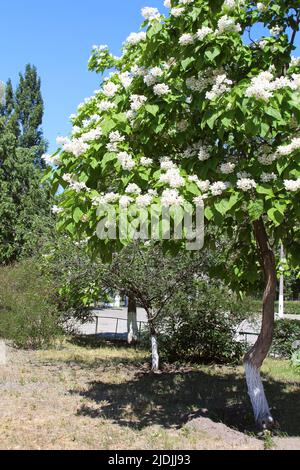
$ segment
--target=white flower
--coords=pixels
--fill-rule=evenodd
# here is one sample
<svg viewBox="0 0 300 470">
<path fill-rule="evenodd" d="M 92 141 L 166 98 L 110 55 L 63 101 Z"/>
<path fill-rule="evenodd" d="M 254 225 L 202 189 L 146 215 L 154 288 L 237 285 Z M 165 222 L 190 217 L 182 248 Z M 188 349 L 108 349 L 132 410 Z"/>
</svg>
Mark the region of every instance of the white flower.
<svg viewBox="0 0 300 470">
<path fill-rule="evenodd" d="M 258 156 L 258 160 L 262 165 L 269 166 L 273 164 L 273 163 L 276 159 L 276 155 L 269 153 L 270 154 L 263 153 Z"/>
<path fill-rule="evenodd" d="M 129 88 L 132 83 L 133 79 L 130 75 L 130 73 L 128 72 L 124 72 L 119 75 L 119 78 L 122 84 L 125 89 Z"/>
<path fill-rule="evenodd" d="M 291 59 L 291 64 L 289 65 L 294 66 L 300 66 L 300 57 L 298 57 L 292 56 Z"/>
<path fill-rule="evenodd" d="M 162 69 L 158 67 L 153 67 L 149 72 L 144 78 L 144 82 L 148 85 L 146 86 L 152 86 L 157 82 L 158 78 L 162 76 L 163 74 L 163 73 Z"/>
<path fill-rule="evenodd" d="M 104 112 L 114 108 L 116 108 L 116 104 L 108 101 L 101 101 L 97 106 L 100 112 Z"/>
<path fill-rule="evenodd" d="M 208 180 L 199 180 L 199 182 L 197 184 L 199 188 L 203 193 L 207 192 L 210 188 L 211 184 L 210 186 L 210 181 Z"/>
<path fill-rule="evenodd" d="M 58 136 L 56 139 L 56 141 L 57 145 L 61 146 L 69 142 L 69 139 L 66 137 Z"/>
<path fill-rule="evenodd" d="M 103 94 L 108 97 L 114 97 L 117 92 L 119 88 L 120 87 L 112 82 L 107 82 L 103 87 Z"/>
<path fill-rule="evenodd" d="M 210 187 L 211 192 L 213 196 L 217 196 L 222 195 L 222 194 L 228 187 L 228 185 L 226 183 L 222 182 L 214 182 Z"/>
<path fill-rule="evenodd" d="M 81 137 L 82 141 L 84 142 L 88 142 L 93 141 L 99 138 L 102 134 L 102 130 L 99 128 L 97 129 L 93 129 L 88 132 L 84 133 Z"/>
<path fill-rule="evenodd" d="M 125 191 L 127 194 L 131 194 L 140 195 L 142 191 L 140 187 L 136 184 L 134 183 L 132 183 L 128 185 Z"/>
<path fill-rule="evenodd" d="M 199 148 L 198 157 L 199 161 L 203 161 L 202 162 L 207 160 L 210 159 L 211 155 L 210 154 L 210 147 L 203 145 Z"/>
<path fill-rule="evenodd" d="M 234 9 L 238 7 L 237 1 L 235 0 L 225 0 L 225 1 L 223 6 L 229 10 L 230 10 Z"/>
<path fill-rule="evenodd" d="M 125 141 L 125 136 L 122 136 L 119 131 L 114 131 L 110 133 L 109 136 L 110 143 L 122 142 Z"/>
<path fill-rule="evenodd" d="M 182 16 L 185 11 L 185 9 L 183 8 L 172 8 L 170 12 L 170 14 L 176 18 Z"/>
<path fill-rule="evenodd" d="M 232 163 L 228 162 L 230 163 L 224 163 L 220 165 L 220 172 L 224 174 L 232 174 L 234 171 L 236 167 L 236 165 Z"/>
<path fill-rule="evenodd" d="M 150 158 L 142 157 L 140 161 L 140 165 L 146 167 L 148 167 L 152 165 L 153 164 L 153 160 Z"/>
<path fill-rule="evenodd" d="M 206 99 L 211 100 L 215 100 L 213 99 L 217 98 L 228 91 L 230 91 L 230 89 L 233 83 L 231 80 L 229 80 L 225 74 L 221 74 L 223 75 L 218 75 L 215 79 L 215 83 L 211 91 L 206 93 Z"/>
<path fill-rule="evenodd" d="M 197 196 L 199 197 L 195 197 L 193 200 L 194 204 L 198 207 L 200 207 L 204 208 L 204 201 L 203 196 Z"/>
<path fill-rule="evenodd" d="M 73 139 L 63 145 L 63 150 L 68 153 L 70 153 L 78 157 L 85 153 L 89 148 L 88 144 L 82 141 L 82 139 Z"/>
<path fill-rule="evenodd" d="M 177 206 L 181 206 L 184 202 L 184 201 L 183 197 L 179 195 L 179 192 L 175 189 L 167 189 L 163 191 L 161 199 L 162 206 L 167 207 Z"/>
<path fill-rule="evenodd" d="M 169 86 L 163 83 L 162 83 L 154 86 L 153 90 L 155 95 L 162 96 L 171 92 Z"/>
<path fill-rule="evenodd" d="M 229 17 L 226 14 L 219 19 L 218 24 L 218 32 L 219 34 L 228 33 L 237 33 L 241 31 L 241 27 L 240 24 L 236 24 L 234 19 Z"/>
<path fill-rule="evenodd" d="M 132 170 L 135 166 L 135 163 L 131 155 L 126 152 L 120 152 L 117 156 L 119 162 L 124 170 L 128 171 Z"/>
<path fill-rule="evenodd" d="M 269 173 L 263 172 L 261 176 L 261 178 L 260 178 L 263 183 L 268 183 L 277 179 L 277 175 L 276 177 L 275 173 Z"/>
<path fill-rule="evenodd" d="M 179 40 L 179 44 L 184 46 L 185 45 L 193 44 L 195 39 L 193 34 L 187 33 L 181 36 Z"/>
<path fill-rule="evenodd" d="M 78 182 L 74 179 L 73 175 L 69 174 L 65 174 L 62 179 L 67 183 L 69 184 L 70 188 L 74 190 L 78 193 L 84 190 L 89 191 L 89 190 L 84 182 Z"/>
<path fill-rule="evenodd" d="M 244 192 L 250 191 L 251 189 L 255 189 L 257 185 L 256 186 L 256 182 L 252 179 L 248 178 L 242 178 L 244 179 L 239 179 L 237 182 L 237 188 L 242 190 Z"/>
<path fill-rule="evenodd" d="M 268 7 L 268 6 L 261 2 L 259 2 L 258 1 L 257 6 L 258 11 L 262 12 L 267 11 Z"/>
<path fill-rule="evenodd" d="M 290 144 L 289 145 L 281 146 L 277 149 L 277 151 L 278 155 L 282 156 L 286 156 L 290 154 L 299 149 L 300 149 L 300 139 L 299 137 L 297 138 L 293 138 Z"/>
<path fill-rule="evenodd" d="M 48 154 L 43 154 L 41 158 L 48 166 L 55 165 L 59 165 L 60 163 L 60 157 L 58 156 L 52 156 Z"/>
<path fill-rule="evenodd" d="M 213 33 L 213 30 L 210 28 L 206 26 L 203 27 L 197 31 L 196 36 L 198 40 L 202 41 L 208 35 Z"/>
<path fill-rule="evenodd" d="M 191 4 L 196 0 L 179 0 L 179 4 L 188 5 L 186 4 Z"/>
<path fill-rule="evenodd" d="M 140 208 L 144 208 L 149 207 L 152 203 L 153 199 L 153 195 L 149 194 L 140 195 L 137 197 L 136 202 L 137 206 Z"/>
<path fill-rule="evenodd" d="M 278 36 L 282 33 L 283 29 L 282 27 L 278 26 L 274 26 L 274 27 L 270 29 L 270 34 L 273 36 Z"/>
<path fill-rule="evenodd" d="M 133 200 L 131 197 L 124 195 L 122 196 L 121 196 L 119 200 L 119 204 L 121 208 L 126 208 L 130 205 Z"/>
<path fill-rule="evenodd" d="M 164 6 L 167 8 L 171 8 L 171 0 L 164 0 Z"/>
<path fill-rule="evenodd" d="M 145 32 L 141 32 L 137 33 L 136 32 L 132 32 L 128 37 L 125 42 L 125 44 L 132 45 L 137 45 L 139 42 L 144 41 L 146 40 L 146 36 L 147 37 Z"/>
<path fill-rule="evenodd" d="M 56 205 L 54 205 L 51 210 L 53 214 L 61 214 L 64 210 L 64 209 L 59 207 Z"/>
<path fill-rule="evenodd" d="M 176 165 L 167 157 L 163 157 L 160 162 L 160 166 L 162 171 L 166 171 L 177 168 L 176 167 Z"/>
<path fill-rule="evenodd" d="M 112 142 L 114 143 L 108 143 L 106 146 L 106 150 L 107 148 L 108 152 L 117 152 L 118 150 L 118 143 L 116 142 Z"/>
<path fill-rule="evenodd" d="M 138 111 L 143 105 L 147 100 L 147 97 L 146 97 L 142 95 L 136 95 L 136 94 L 130 96 L 131 108 L 131 110 L 136 111 Z"/>
<path fill-rule="evenodd" d="M 298 180 L 285 180 L 284 183 L 285 188 L 287 191 L 296 192 L 300 190 L 300 178 L 296 179 Z"/>
<path fill-rule="evenodd" d="M 157 19 L 159 19 L 161 15 L 160 14 L 159 10 L 156 8 L 148 7 L 144 7 L 141 11 L 142 16 L 147 20 L 150 21 Z"/>
<path fill-rule="evenodd" d="M 169 169 L 166 173 L 161 175 L 159 181 L 162 183 L 167 184 L 172 188 L 176 189 L 177 188 L 183 187 L 185 185 L 185 181 L 183 177 L 181 177 L 179 169 L 175 168 L 171 168 L 173 169 Z"/>
</svg>

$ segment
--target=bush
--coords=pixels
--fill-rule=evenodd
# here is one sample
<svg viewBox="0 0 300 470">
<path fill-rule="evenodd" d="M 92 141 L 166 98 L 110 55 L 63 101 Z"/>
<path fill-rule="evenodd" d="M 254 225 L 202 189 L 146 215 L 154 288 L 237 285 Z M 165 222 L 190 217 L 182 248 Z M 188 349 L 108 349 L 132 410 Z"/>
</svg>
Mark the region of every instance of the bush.
<svg viewBox="0 0 300 470">
<path fill-rule="evenodd" d="M 241 306 L 230 292 L 222 287 L 209 285 L 205 283 L 198 283 L 187 292 L 179 292 L 167 309 L 160 324 L 161 337 L 160 344 L 162 355 L 169 361 L 180 361 L 213 363 L 230 363 L 239 361 L 245 352 L 244 345 L 235 341 L 236 328 L 245 316 L 240 314 Z"/>
<path fill-rule="evenodd" d="M 26 349 L 38 349 L 50 346 L 52 342 L 61 332 L 59 325 L 59 320 L 57 312 L 51 301 L 51 297 L 53 288 L 50 280 L 46 277 L 41 275 L 37 262 L 33 260 L 27 260 L 13 266 L 0 268 L 0 336 L 10 340 L 18 347 Z"/>
<path fill-rule="evenodd" d="M 296 320 L 278 320 L 275 324 L 274 338 L 271 353 L 278 356 L 286 358 L 290 358 L 292 353 L 295 348 L 294 344 L 300 340 L 300 322 Z"/>
</svg>

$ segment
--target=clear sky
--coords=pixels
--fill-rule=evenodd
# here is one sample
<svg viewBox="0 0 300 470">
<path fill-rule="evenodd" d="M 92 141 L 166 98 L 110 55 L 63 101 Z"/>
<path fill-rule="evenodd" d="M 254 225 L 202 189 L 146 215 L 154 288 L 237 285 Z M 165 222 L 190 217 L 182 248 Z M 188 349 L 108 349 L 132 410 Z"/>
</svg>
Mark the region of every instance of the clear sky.
<svg viewBox="0 0 300 470">
<path fill-rule="evenodd" d="M 16 84 L 19 71 L 23 70 L 27 62 L 36 65 L 42 80 L 42 91 L 45 103 L 45 114 L 43 127 L 45 136 L 49 143 L 49 150 L 56 150 L 55 140 L 57 135 L 67 135 L 70 129 L 69 118 L 70 114 L 76 111 L 78 105 L 86 97 L 91 95 L 99 86 L 99 76 L 87 71 L 87 62 L 90 55 L 91 45 L 96 44 L 108 44 L 114 54 L 118 55 L 122 43 L 132 31 L 137 31 L 142 21 L 140 11 L 143 6 L 154 6 L 164 11 L 163 0 L 19 0 L 1 1 L 1 17 L 0 40 L 1 48 L 0 71 L 0 80 L 5 81 L 10 77 Z"/>
<path fill-rule="evenodd" d="M 5 81 L 10 78 L 16 83 L 18 79 L 18 72 L 24 69 L 26 63 L 31 63 L 37 66 L 39 74 L 42 80 L 42 91 L 45 104 L 45 114 L 43 126 L 45 137 L 49 142 L 50 150 L 56 149 L 55 139 L 57 135 L 65 135 L 70 131 L 69 117 L 71 113 L 76 112 L 77 106 L 86 97 L 90 96 L 99 86 L 99 76 L 86 70 L 92 44 L 108 44 L 114 54 L 119 55 L 122 43 L 132 31 L 138 31 L 142 21 L 140 13 L 141 8 L 145 6 L 157 6 L 164 12 L 163 0 L 25 0 L 1 1 L 0 15 L 1 19 L 0 38 L 1 49 L 0 70 L 0 80 Z"/>
</svg>

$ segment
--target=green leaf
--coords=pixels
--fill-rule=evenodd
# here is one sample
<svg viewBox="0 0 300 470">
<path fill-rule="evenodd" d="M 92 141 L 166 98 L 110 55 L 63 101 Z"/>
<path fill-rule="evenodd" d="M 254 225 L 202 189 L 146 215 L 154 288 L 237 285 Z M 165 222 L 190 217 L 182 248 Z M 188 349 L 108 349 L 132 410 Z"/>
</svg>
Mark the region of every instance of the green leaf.
<svg viewBox="0 0 300 470">
<path fill-rule="evenodd" d="M 248 208 L 249 216 L 250 216 L 250 220 L 253 221 L 257 220 L 263 215 L 264 211 L 264 202 L 261 200 L 258 200 L 254 201 L 250 201 Z"/>
<path fill-rule="evenodd" d="M 78 207 L 76 207 L 73 212 L 73 219 L 77 224 L 80 221 L 83 215 L 83 214 L 82 210 Z"/>
<path fill-rule="evenodd" d="M 181 62 L 182 69 L 185 71 L 189 66 L 190 65 L 195 61 L 195 58 L 193 57 L 189 57 L 187 58 L 182 61 Z"/>
<path fill-rule="evenodd" d="M 152 105 L 148 104 L 145 106 L 145 110 L 149 113 L 154 116 L 156 116 L 159 111 L 159 109 L 160 109 L 158 105 Z"/>
<path fill-rule="evenodd" d="M 270 220 L 274 223 L 275 226 L 279 226 L 283 221 L 284 219 L 284 215 L 276 208 L 271 208 L 268 212 L 268 216 Z"/>
</svg>

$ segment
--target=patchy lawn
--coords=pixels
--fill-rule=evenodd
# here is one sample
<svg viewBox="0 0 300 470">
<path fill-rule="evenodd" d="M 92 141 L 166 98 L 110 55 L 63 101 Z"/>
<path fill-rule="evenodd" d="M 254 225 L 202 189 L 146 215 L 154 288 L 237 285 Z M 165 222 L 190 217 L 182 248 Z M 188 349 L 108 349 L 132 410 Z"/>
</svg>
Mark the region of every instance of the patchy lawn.
<svg viewBox="0 0 300 470">
<path fill-rule="evenodd" d="M 281 422 L 281 432 L 294 439 L 280 438 L 267 443 L 252 437 L 254 431 L 252 413 L 248 400 L 242 368 L 209 366 L 193 367 L 165 366 L 161 374 L 153 375 L 149 370 L 147 352 L 116 346 L 87 347 L 66 342 L 59 348 L 47 351 L 29 352 L 10 349 L 8 353 L 9 364 L 0 368 L 0 449 L 135 449 L 160 449 L 164 450 L 183 449 L 258 449 L 275 445 L 284 448 L 291 442 L 294 448 L 300 448 L 300 376 L 295 374 L 287 361 L 268 360 L 264 368 L 266 388 L 276 418 Z"/>
</svg>

